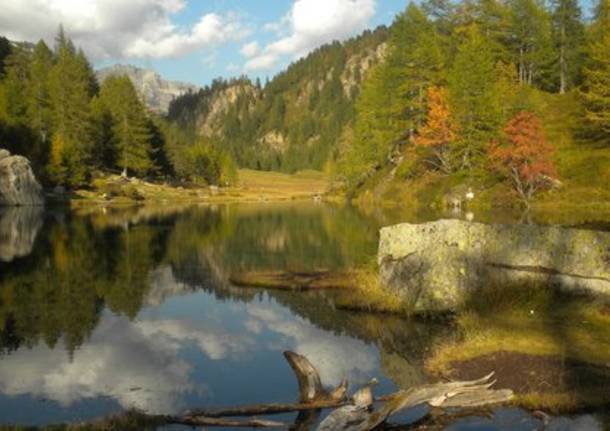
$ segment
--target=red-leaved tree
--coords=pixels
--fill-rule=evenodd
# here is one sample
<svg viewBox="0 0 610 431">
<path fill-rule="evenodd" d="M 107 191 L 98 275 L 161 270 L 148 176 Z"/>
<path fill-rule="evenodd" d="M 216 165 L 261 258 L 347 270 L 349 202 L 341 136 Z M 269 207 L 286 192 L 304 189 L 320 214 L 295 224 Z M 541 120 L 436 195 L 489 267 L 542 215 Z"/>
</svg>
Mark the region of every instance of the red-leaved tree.
<svg viewBox="0 0 610 431">
<path fill-rule="evenodd" d="M 534 113 L 522 111 L 507 123 L 503 131 L 504 135 L 500 142 L 492 142 L 489 149 L 489 157 L 495 169 L 510 180 L 514 189 L 528 208 L 531 199 L 536 192 L 550 186 L 552 182 L 552 178 L 556 176 L 556 171 L 551 157 L 554 150 L 553 146 L 546 141 L 540 119 Z"/>
<path fill-rule="evenodd" d="M 426 121 L 411 141 L 417 146 L 424 147 L 431 150 L 433 157 L 429 162 L 436 168 L 447 174 L 453 172 L 453 167 L 451 161 L 450 145 L 456 138 L 456 127 L 451 117 L 448 100 L 447 89 L 440 87 L 430 86 L 427 91 L 428 109 Z"/>
</svg>

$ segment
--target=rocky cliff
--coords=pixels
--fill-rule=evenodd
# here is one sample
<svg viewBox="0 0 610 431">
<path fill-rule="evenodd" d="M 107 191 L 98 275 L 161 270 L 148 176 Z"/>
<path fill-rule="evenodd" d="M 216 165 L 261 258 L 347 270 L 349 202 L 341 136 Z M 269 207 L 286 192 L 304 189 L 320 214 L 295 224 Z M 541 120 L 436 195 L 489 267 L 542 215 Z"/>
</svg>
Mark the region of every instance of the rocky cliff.
<svg viewBox="0 0 610 431">
<path fill-rule="evenodd" d="M 412 306 L 416 312 L 457 310 L 473 296 L 490 285 L 507 286 L 516 283 L 540 283 L 574 292 L 585 292 L 610 296 L 610 232 L 530 225 L 489 225 L 458 220 L 442 220 L 431 223 L 417 224 L 401 224 L 381 229 L 378 256 L 382 283 Z"/>
<path fill-rule="evenodd" d="M 15 155 L 11 156 L 7 150 L 0 149 L 0 206 L 31 206 L 42 205 L 44 202 L 41 187 L 37 181 L 32 171 L 29 160 L 24 157 Z"/>
<path fill-rule="evenodd" d="M 214 142 L 230 152 L 241 166 L 259 169 L 281 170 L 290 172 L 303 169 L 323 169 L 326 162 L 337 154 L 342 134 L 347 131 L 354 116 L 355 103 L 362 84 L 373 66 L 384 59 L 387 49 L 388 28 L 380 27 L 373 31 L 368 31 L 359 36 L 344 42 L 335 42 L 320 47 L 279 73 L 265 85 L 254 83 L 244 77 L 228 80 L 217 80 L 197 93 L 184 95 L 171 104 L 168 117 L 173 121 L 180 123 L 181 127 L 203 136 L 214 137 Z"/>
<path fill-rule="evenodd" d="M 200 88 L 192 84 L 175 81 L 170 81 L 162 79 L 160 75 L 153 70 L 148 69 L 144 69 L 129 65 L 115 65 L 110 67 L 104 68 L 96 72 L 97 78 L 101 84 L 107 76 L 127 75 L 130 79 L 146 105 L 152 110 L 163 114 L 167 113 L 171 101 L 185 93 L 198 91 Z"/>
</svg>

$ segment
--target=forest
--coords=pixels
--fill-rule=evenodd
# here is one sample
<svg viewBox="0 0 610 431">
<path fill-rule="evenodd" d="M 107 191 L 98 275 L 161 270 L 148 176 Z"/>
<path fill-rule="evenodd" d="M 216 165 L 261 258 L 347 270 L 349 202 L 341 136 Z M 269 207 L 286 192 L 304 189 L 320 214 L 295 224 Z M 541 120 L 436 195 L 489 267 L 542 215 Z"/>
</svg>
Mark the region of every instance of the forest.
<svg viewBox="0 0 610 431">
<path fill-rule="evenodd" d="M 37 176 L 45 184 L 74 188 L 86 186 L 91 182 L 93 172 L 119 172 L 140 177 L 171 179 L 176 178 L 211 184 L 231 181 L 235 173 L 230 157 L 207 142 L 182 132 L 157 115 L 149 111 L 140 99 L 131 81 L 125 76 L 110 77 L 99 85 L 91 64 L 82 50 L 76 48 L 61 26 L 52 50 L 42 40 L 34 45 L 27 43 L 14 43 L 0 37 L 0 145 L 14 153 L 26 156 L 32 163 Z"/>
<path fill-rule="evenodd" d="M 608 179 L 603 167 L 609 158 L 610 108 L 610 2 L 601 0 L 587 17 L 576 0 L 554 0 L 548 4 L 535 0 L 488 0 L 466 1 L 429 0 L 417 5 L 411 2 L 389 28 L 383 26 L 346 41 L 324 45 L 263 84 L 245 76 L 227 80 L 220 78 L 196 93 L 188 93 L 173 100 L 166 118 L 147 111 L 127 78 L 116 77 L 97 84 L 90 62 L 60 29 L 53 51 L 42 41 L 33 45 L 0 40 L 0 142 L 10 150 L 30 158 L 44 183 L 76 187 L 87 184 L 91 170 L 126 172 L 138 176 L 188 179 L 209 184 L 229 184 L 237 182 L 236 167 L 291 172 L 307 169 L 325 170 L 347 196 L 358 197 L 385 179 L 392 184 L 435 176 L 442 188 L 465 182 L 490 189 L 502 183 L 526 206 L 540 190 L 560 187 L 564 180 L 583 186 Z M 579 166 L 589 163 L 591 175 L 585 178 Z"/>
</svg>

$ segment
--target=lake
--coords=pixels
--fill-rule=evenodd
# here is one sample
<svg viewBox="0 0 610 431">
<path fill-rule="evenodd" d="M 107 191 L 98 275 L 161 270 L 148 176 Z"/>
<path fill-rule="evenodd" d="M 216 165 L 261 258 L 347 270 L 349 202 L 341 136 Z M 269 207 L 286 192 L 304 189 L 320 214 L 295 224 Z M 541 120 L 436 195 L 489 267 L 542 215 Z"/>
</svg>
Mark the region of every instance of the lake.
<svg viewBox="0 0 610 431">
<path fill-rule="evenodd" d="M 381 382 L 374 392 L 382 394 L 432 380 L 423 367 L 432 347 L 457 336 L 455 324 L 444 320 L 424 320 L 346 309 L 335 291 L 302 292 L 235 287 L 230 281 L 231 275 L 248 271 L 285 270 L 294 271 L 347 270 L 371 263 L 376 253 L 380 222 L 351 208 L 305 202 L 276 204 L 247 204 L 158 209 L 95 209 L 83 213 L 52 209 L 13 208 L 0 211 L 0 424 L 33 425 L 89 420 L 131 409 L 155 413 L 177 413 L 189 408 L 294 401 L 297 395 L 296 379 L 281 352 L 291 350 L 307 356 L 318 369 L 325 385 L 336 385 L 345 376 L 353 389 L 375 377 Z M 490 417 L 470 417 L 454 423 L 450 429 L 531 429 L 541 421 L 518 409 L 496 409 Z M 604 419 L 600 409 L 562 420 L 602 429 Z M 421 413 L 420 409 L 409 413 L 414 419 Z M 291 414 L 279 417 L 290 421 Z"/>
</svg>

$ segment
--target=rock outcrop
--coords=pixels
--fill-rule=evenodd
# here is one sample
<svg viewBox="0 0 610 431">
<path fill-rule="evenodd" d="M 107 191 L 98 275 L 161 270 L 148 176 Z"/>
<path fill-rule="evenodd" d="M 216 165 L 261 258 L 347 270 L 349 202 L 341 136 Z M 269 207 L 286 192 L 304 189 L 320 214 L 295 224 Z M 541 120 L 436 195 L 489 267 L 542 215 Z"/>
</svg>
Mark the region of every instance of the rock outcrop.
<svg viewBox="0 0 610 431">
<path fill-rule="evenodd" d="M 190 91 L 195 92 L 199 90 L 198 86 L 192 84 L 176 81 L 170 81 L 162 79 L 160 75 L 153 70 L 140 68 L 130 65 L 115 65 L 110 67 L 104 68 L 96 72 L 97 77 L 100 83 L 104 81 L 108 76 L 114 76 L 127 75 L 146 105 L 152 110 L 162 114 L 166 114 L 172 100 L 177 97 Z"/>
<path fill-rule="evenodd" d="M 23 257 L 28 255 L 32 252 L 36 237 L 43 223 L 42 213 L 43 209 L 39 206 L 31 206 L 27 207 L 13 207 L 0 209 L 0 261 L 9 262 L 19 257 Z"/>
<path fill-rule="evenodd" d="M 458 220 L 442 220 L 434 222 L 421 224 L 401 224 L 381 229 L 378 255 L 381 282 L 407 302 L 417 312 L 458 310 L 471 298 L 490 285 L 502 286 L 516 283 L 541 282 L 567 291 L 610 295 L 610 232 L 529 225 L 489 225 Z"/>
<path fill-rule="evenodd" d="M 33 173 L 29 161 L 25 157 L 19 156 L 11 156 L 9 152 L 5 150 L 0 150 L 0 206 L 17 206 L 40 205 L 44 204 L 42 190 Z"/>
</svg>

